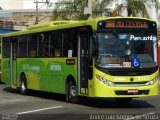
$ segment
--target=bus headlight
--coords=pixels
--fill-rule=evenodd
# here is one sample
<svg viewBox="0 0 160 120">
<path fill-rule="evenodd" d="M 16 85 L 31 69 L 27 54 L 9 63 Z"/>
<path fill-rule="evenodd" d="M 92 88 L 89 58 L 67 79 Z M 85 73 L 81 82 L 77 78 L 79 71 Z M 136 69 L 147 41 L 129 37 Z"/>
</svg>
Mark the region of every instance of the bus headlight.
<svg viewBox="0 0 160 120">
<path fill-rule="evenodd" d="M 153 85 L 154 84 L 159 80 L 158 77 L 155 77 L 154 79 L 146 83 L 146 85 Z"/>
<path fill-rule="evenodd" d="M 109 81 L 106 79 L 98 75 L 96 75 L 96 78 L 103 83 L 109 86 L 114 86 L 115 84 L 113 82 Z"/>
</svg>

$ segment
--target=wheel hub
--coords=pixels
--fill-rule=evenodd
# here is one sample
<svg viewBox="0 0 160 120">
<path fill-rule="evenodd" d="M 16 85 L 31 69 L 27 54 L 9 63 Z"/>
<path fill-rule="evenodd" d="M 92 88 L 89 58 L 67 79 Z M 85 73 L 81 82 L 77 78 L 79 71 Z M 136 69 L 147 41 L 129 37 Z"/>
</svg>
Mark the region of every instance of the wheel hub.
<svg viewBox="0 0 160 120">
<path fill-rule="evenodd" d="M 77 97 L 77 90 L 75 86 L 71 86 L 70 91 L 71 96 L 75 97 L 76 95 Z"/>
</svg>

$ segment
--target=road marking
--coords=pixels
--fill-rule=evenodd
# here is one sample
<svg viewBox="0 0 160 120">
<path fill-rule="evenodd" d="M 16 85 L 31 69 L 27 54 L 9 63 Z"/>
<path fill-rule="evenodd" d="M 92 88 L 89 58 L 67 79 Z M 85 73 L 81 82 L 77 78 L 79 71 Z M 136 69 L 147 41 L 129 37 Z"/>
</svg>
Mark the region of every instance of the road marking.
<svg viewBox="0 0 160 120">
<path fill-rule="evenodd" d="M 9 104 L 7 103 L 13 103 L 17 102 L 28 101 L 25 99 L 10 99 L 6 98 L 8 99 L 2 98 L 4 99 L 0 99 L 0 104 L 7 104 L 5 103 Z M 0 95 L 0 97 L 1 97 L 1 96 Z"/>
<path fill-rule="evenodd" d="M 152 115 L 156 113 L 147 113 L 149 114 L 136 115 L 135 117 L 131 117 L 124 120 L 128 120 L 141 119 L 143 117 L 147 116 L 148 115 Z"/>
<path fill-rule="evenodd" d="M 47 110 L 52 109 L 61 108 L 63 106 L 55 106 L 53 107 L 45 108 L 34 110 L 28 111 L 17 113 L 15 114 L 21 115 L 19 114 L 24 114 L 36 112 Z"/>
</svg>

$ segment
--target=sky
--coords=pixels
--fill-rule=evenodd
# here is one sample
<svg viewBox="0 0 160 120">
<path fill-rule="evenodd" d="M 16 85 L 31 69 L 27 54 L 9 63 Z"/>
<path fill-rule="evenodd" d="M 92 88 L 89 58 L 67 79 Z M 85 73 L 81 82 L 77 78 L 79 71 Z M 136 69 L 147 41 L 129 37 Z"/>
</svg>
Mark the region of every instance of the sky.
<svg viewBox="0 0 160 120">
<path fill-rule="evenodd" d="M 34 2 L 35 0 L 0 0 L 0 6 L 4 9 L 36 9 L 36 4 Z M 44 9 L 48 8 L 47 7 L 47 5 L 40 3 L 38 4 L 39 8 Z M 54 4 L 55 2 L 59 0 L 48 0 L 53 3 L 54 6 Z M 47 0 L 37 0 L 37 1 L 42 2 L 41 1 L 45 2 Z M 53 6 L 51 7 L 53 8 Z"/>
<path fill-rule="evenodd" d="M 23 9 L 35 9 L 36 8 L 36 4 L 32 2 L 36 1 L 34 0 L 24 0 L 23 7 Z M 38 7 L 39 5 L 39 8 L 44 9 L 49 8 L 49 7 L 43 4 L 39 3 Z M 53 3 L 53 6 L 55 2 L 59 0 L 50 0 L 51 3 Z M 47 1 L 45 0 L 37 0 L 40 1 Z M 53 8 L 53 7 L 54 6 L 50 7 Z"/>
</svg>

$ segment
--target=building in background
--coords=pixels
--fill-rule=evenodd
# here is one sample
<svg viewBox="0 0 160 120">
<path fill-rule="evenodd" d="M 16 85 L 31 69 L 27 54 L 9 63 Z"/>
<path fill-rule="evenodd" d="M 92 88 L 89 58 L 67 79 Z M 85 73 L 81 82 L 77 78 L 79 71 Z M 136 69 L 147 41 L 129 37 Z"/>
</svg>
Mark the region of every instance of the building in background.
<svg viewBox="0 0 160 120">
<path fill-rule="evenodd" d="M 2 10 L 0 13 L 1 14 L 4 14 L 2 15 L 1 15 L 0 20 L 3 21 L 1 20 L 6 21 L 12 21 L 14 26 L 13 27 L 14 30 L 19 30 L 23 29 L 28 26 L 36 23 L 36 17 L 37 15 L 34 9 L 17 9 L 13 10 Z M 40 9 L 38 13 L 38 21 L 39 23 L 43 22 L 47 22 L 51 20 L 50 19 L 52 15 L 52 10 L 50 9 Z M 5 15 L 8 13 L 10 15 Z"/>
<path fill-rule="evenodd" d="M 5 22 L 7 21 L 11 23 L 12 21 L 12 28 L 7 28 L 10 30 L 22 30 L 26 28 L 27 26 L 32 25 L 38 22 L 38 23 L 47 22 L 51 20 L 50 17 L 51 19 L 53 9 L 49 8 L 52 6 L 51 3 L 51 2 L 44 0 L 38 0 L 38 2 L 41 2 L 37 4 L 38 5 L 37 8 L 39 10 L 36 10 L 36 1 L 34 3 L 34 0 L 6 0 L 5 1 L 0 0 L 0 8 L 1 6 L 0 15 L 1 26 L 5 27 Z M 3 30 L 4 28 L 0 27 L 1 30 Z M 5 28 L 5 32 L 7 29 Z"/>
<path fill-rule="evenodd" d="M 12 19 L 11 21 L 9 20 L 0 20 L 0 34 L 12 32 L 13 32 L 17 30 L 14 30 L 14 25 Z"/>
</svg>

